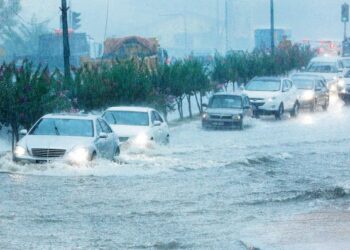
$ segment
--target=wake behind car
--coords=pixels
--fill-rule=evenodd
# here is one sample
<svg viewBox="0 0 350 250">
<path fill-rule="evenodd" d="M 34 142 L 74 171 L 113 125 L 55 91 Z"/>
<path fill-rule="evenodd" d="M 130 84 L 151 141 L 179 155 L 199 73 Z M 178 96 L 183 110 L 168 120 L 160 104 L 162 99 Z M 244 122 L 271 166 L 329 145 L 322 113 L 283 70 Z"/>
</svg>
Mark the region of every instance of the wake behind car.
<svg viewBox="0 0 350 250">
<path fill-rule="evenodd" d="M 241 93 L 216 93 L 210 98 L 209 103 L 206 110 L 202 116 L 202 127 L 206 129 L 209 128 L 232 128 L 237 127 L 242 130 L 244 127 L 245 121 L 247 118 L 252 116 L 252 110 L 248 96 Z"/>
<path fill-rule="evenodd" d="M 323 80 L 318 77 L 314 76 L 302 76 L 293 76 L 292 79 L 294 84 L 298 90 L 299 96 L 299 101 L 301 108 L 309 108 L 311 112 L 316 111 L 317 107 L 321 106 L 323 110 L 327 110 L 329 105 L 329 91 L 323 81 Z"/>
<path fill-rule="evenodd" d="M 62 114 L 50 114 L 42 117 L 36 123 L 29 131 L 23 130 L 20 133 L 25 136 L 17 143 L 14 151 L 13 158 L 14 162 L 37 163 L 46 162 L 56 160 L 63 160 L 75 164 L 79 164 L 94 160 L 97 157 L 105 158 L 113 160 L 119 153 L 119 142 L 118 138 L 104 119 L 96 116 L 90 115 Z"/>
<path fill-rule="evenodd" d="M 286 78 L 274 77 L 257 77 L 248 82 L 244 89 L 244 93 L 248 96 L 254 109 L 254 114 L 257 118 L 261 115 L 274 115 L 276 119 L 280 119 L 285 112 L 289 112 L 294 117 L 298 115 L 300 105 L 299 103 L 297 90 L 293 83 L 290 79 Z"/>
<path fill-rule="evenodd" d="M 104 112 L 103 116 L 109 124 L 113 130 L 117 133 L 120 139 L 121 143 L 127 142 L 137 146 L 145 147 L 146 146 L 153 142 L 168 144 L 170 135 L 168 126 L 164 119 L 159 112 L 153 109 L 145 107 L 110 107 Z"/>
</svg>

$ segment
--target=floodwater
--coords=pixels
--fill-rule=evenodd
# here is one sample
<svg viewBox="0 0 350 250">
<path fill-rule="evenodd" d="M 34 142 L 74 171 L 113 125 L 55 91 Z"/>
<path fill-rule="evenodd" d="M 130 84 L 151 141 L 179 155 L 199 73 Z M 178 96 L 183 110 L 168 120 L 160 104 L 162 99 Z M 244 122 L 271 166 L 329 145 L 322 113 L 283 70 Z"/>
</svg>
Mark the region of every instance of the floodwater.
<svg viewBox="0 0 350 250">
<path fill-rule="evenodd" d="M 12 163 L 10 155 L 6 154 L 0 160 L 0 249 L 255 249 L 347 249 L 350 245 L 350 157 L 350 109 L 335 101 L 328 112 L 304 113 L 296 119 L 286 118 L 279 122 L 270 117 L 254 121 L 243 131 L 202 131 L 199 120 L 171 128 L 171 145 L 144 150 L 127 150 L 122 153 L 120 164 L 100 160 L 92 165 L 75 167 L 59 163 L 23 166 Z"/>
</svg>

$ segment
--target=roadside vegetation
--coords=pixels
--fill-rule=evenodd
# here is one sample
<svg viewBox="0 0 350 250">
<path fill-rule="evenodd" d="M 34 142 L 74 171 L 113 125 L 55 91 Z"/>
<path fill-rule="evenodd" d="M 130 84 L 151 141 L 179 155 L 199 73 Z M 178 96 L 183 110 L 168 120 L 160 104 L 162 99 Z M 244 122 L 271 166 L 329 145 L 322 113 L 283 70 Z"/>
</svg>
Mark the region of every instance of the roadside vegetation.
<svg viewBox="0 0 350 250">
<path fill-rule="evenodd" d="M 19 139 L 19 132 L 21 128 L 29 129 L 38 118 L 47 113 L 66 111 L 83 111 L 102 110 L 109 106 L 118 105 L 145 105 L 154 107 L 163 113 L 166 119 L 169 112 L 178 112 L 179 119 L 184 119 L 184 109 L 188 109 L 189 118 L 202 111 L 203 97 L 210 91 L 215 90 L 218 85 L 226 86 L 230 82 L 244 84 L 255 76 L 266 75 L 277 75 L 286 74 L 294 69 L 299 69 L 307 64 L 314 55 L 310 48 L 294 45 L 289 48 L 277 49 L 274 56 L 262 51 L 244 52 L 231 52 L 224 56 L 218 54 L 214 57 L 212 62 L 206 64 L 194 57 L 190 57 L 167 64 L 159 63 L 151 68 L 144 60 L 134 58 L 122 61 L 116 61 L 105 63 L 85 64 L 79 68 L 72 68 L 72 81 L 65 82 L 62 74 L 58 69 L 51 73 L 46 66 L 34 66 L 30 61 L 25 61 L 19 66 L 14 63 L 3 63 L 0 67 L 0 124 L 11 127 L 14 142 Z M 194 100 L 197 105 L 191 105 Z M 198 110 L 192 110 L 193 106 Z"/>
</svg>

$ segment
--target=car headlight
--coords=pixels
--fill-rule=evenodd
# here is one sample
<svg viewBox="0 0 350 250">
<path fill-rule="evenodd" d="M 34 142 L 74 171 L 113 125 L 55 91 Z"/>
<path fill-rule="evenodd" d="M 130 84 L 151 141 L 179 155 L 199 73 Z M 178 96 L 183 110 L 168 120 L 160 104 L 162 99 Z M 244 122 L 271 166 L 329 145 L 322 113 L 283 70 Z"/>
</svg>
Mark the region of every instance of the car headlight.
<svg viewBox="0 0 350 250">
<path fill-rule="evenodd" d="M 233 120 L 237 121 L 241 120 L 241 115 L 237 114 L 239 115 L 235 115 L 231 118 L 233 118 Z"/>
<path fill-rule="evenodd" d="M 82 163 L 88 161 L 89 159 L 90 154 L 88 149 L 83 147 L 77 147 L 75 148 L 69 152 L 68 156 L 69 160 L 73 161 L 75 163 Z"/>
<path fill-rule="evenodd" d="M 276 100 L 276 97 L 272 97 L 267 99 L 268 102 L 272 102 Z"/>
<path fill-rule="evenodd" d="M 310 91 L 311 92 L 307 91 L 302 94 L 302 98 L 303 100 L 307 100 L 308 101 L 313 99 L 314 97 L 314 93 Z"/>
<path fill-rule="evenodd" d="M 16 146 L 15 150 L 14 151 L 15 156 L 20 157 L 25 155 L 26 153 L 26 149 L 24 147 L 20 146 Z"/>
<path fill-rule="evenodd" d="M 338 86 L 340 87 L 344 87 L 345 85 L 345 81 L 342 79 L 341 78 L 338 82 Z"/>
<path fill-rule="evenodd" d="M 145 146 L 149 141 L 149 137 L 146 135 L 148 134 L 142 133 L 140 134 L 139 135 L 135 137 L 134 142 L 136 144 L 140 146 Z"/>
<path fill-rule="evenodd" d="M 336 92 L 337 88 L 333 83 L 330 87 L 330 91 L 334 92 L 335 90 Z"/>
<path fill-rule="evenodd" d="M 208 119 L 209 115 L 208 117 L 208 113 L 203 113 L 202 116 L 203 121 L 204 120 Z"/>
</svg>

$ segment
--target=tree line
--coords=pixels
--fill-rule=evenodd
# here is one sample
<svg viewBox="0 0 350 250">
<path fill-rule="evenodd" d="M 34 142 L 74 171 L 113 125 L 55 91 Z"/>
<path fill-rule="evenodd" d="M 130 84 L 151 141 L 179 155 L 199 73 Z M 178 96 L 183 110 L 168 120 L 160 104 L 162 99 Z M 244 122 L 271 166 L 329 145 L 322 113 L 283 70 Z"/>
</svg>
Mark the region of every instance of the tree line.
<svg viewBox="0 0 350 250">
<path fill-rule="evenodd" d="M 46 113 L 83 110 L 87 112 L 94 110 L 102 110 L 108 106 L 121 105 L 145 105 L 154 107 L 161 111 L 166 118 L 169 112 L 177 111 L 180 119 L 184 119 L 184 111 L 186 107 L 191 118 L 193 114 L 192 106 L 197 106 L 197 111 L 202 112 L 203 97 L 209 92 L 213 91 L 218 84 L 226 84 L 230 82 L 245 83 L 255 76 L 264 75 L 275 75 L 286 74 L 291 70 L 300 68 L 306 65 L 313 55 L 311 48 L 295 45 L 287 49 L 277 49 L 274 56 L 262 51 L 244 52 L 231 52 L 224 56 L 217 54 L 212 61 L 204 62 L 195 57 L 191 56 L 185 59 L 177 60 L 169 64 L 159 63 L 151 67 L 141 59 L 133 58 L 122 61 L 87 63 L 78 68 L 72 68 L 72 80 L 66 81 L 61 71 L 57 69 L 51 73 L 47 66 L 35 66 L 31 61 L 25 61 L 19 66 L 14 63 L 3 63 L 0 67 L 0 124 L 11 127 L 13 135 L 13 141 L 18 141 L 20 128 L 29 129 L 37 119 Z M 188 105 L 184 107 L 184 99 Z M 194 100 L 197 105 L 191 105 Z"/>
</svg>

